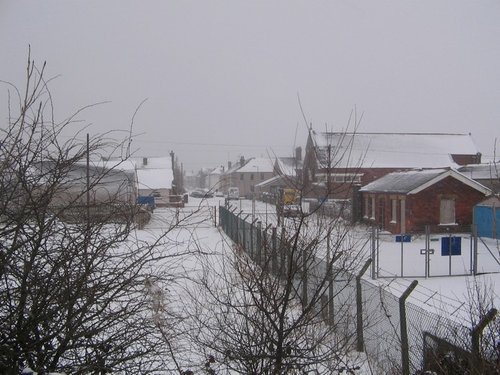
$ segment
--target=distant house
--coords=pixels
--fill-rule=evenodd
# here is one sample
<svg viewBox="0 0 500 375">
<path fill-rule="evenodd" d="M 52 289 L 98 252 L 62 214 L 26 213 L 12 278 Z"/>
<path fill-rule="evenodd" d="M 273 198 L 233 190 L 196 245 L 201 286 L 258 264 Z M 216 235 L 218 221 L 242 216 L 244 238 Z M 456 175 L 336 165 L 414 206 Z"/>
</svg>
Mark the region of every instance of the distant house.
<svg viewBox="0 0 500 375">
<path fill-rule="evenodd" d="M 245 197 L 253 197 L 256 193 L 256 185 L 272 177 L 274 168 L 272 159 L 266 158 L 251 158 L 246 160 L 241 156 L 239 163 L 237 163 L 229 169 L 224 177 L 224 185 L 227 187 L 238 187 L 240 196 Z"/>
<path fill-rule="evenodd" d="M 157 206 L 163 206 L 168 205 L 172 191 L 172 183 L 174 178 L 171 161 L 171 157 L 144 157 L 144 158 L 135 158 L 138 187 L 138 195 L 145 197 L 150 196 L 154 197 Z"/>
<path fill-rule="evenodd" d="M 186 171 L 184 177 L 184 184 L 186 189 L 188 189 L 188 190 L 197 188 L 199 184 L 198 183 L 198 178 L 194 171 Z"/>
<path fill-rule="evenodd" d="M 426 225 L 430 225 L 433 231 L 452 231 L 463 230 L 464 226 L 470 226 L 473 221 L 472 213 L 474 205 L 483 200 L 492 193 L 489 189 L 453 169 L 440 169 L 418 170 L 400 172 L 392 172 L 368 184 L 360 189 L 363 202 L 363 220 L 391 233 L 399 233 L 422 232 Z"/>
<path fill-rule="evenodd" d="M 131 167 L 131 163 L 127 161 L 100 161 L 91 161 L 87 169 L 86 162 L 82 163 L 74 164 L 67 170 L 54 195 L 51 204 L 55 206 L 71 204 L 75 205 L 82 204 L 86 204 L 88 198 L 91 205 L 95 205 L 113 203 L 119 203 L 134 204 L 137 196 L 137 190 L 135 170 Z M 38 172 L 43 180 L 47 172 L 55 168 L 52 162 L 47 161 L 42 163 Z M 89 193 L 87 197 L 87 189 Z"/>
<path fill-rule="evenodd" d="M 467 165 L 463 166 L 458 169 L 461 173 L 478 182 L 489 188 L 496 193 L 500 193 L 500 163 L 498 162 L 495 163 L 492 162 L 488 163 L 479 164 L 471 165 Z"/>
<path fill-rule="evenodd" d="M 353 186 L 363 186 L 391 172 L 409 170 L 417 168 L 442 168 L 446 167 L 457 168 L 462 165 L 480 163 L 481 155 L 474 144 L 470 134 L 416 133 L 358 133 L 330 132 L 318 133 L 311 129 L 308 138 L 306 146 L 303 171 L 303 181 L 306 195 L 311 197 L 339 199 L 351 199 L 353 192 Z"/>
<path fill-rule="evenodd" d="M 276 157 L 273 168 L 273 177 L 261 182 L 255 186 L 256 192 L 259 198 L 271 197 L 270 201 L 274 202 L 274 201 L 279 189 L 288 188 L 294 188 L 300 191 L 301 187 L 301 179 L 303 163 L 302 158 L 302 151 L 300 146 L 296 148 L 295 156 L 291 157 Z"/>
<path fill-rule="evenodd" d="M 208 182 L 207 184 L 209 189 L 214 192 L 219 191 L 223 191 L 224 189 L 224 184 L 220 181 L 223 181 L 223 177 L 225 170 L 224 166 L 218 166 L 209 172 L 208 177 Z"/>
</svg>

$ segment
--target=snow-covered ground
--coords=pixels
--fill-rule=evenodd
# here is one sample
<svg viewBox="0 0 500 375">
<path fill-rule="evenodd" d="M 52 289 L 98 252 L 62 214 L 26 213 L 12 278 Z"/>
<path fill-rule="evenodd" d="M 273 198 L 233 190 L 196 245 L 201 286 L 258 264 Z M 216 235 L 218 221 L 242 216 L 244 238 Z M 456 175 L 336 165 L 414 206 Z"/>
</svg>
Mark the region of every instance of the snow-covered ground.
<svg viewBox="0 0 500 375">
<path fill-rule="evenodd" d="M 201 199 L 189 197 L 189 202 L 184 209 L 178 210 L 165 208 L 155 210 L 151 221 L 144 230 L 136 232 L 140 240 L 152 241 L 163 233 L 165 229 L 178 222 L 182 224 L 170 233 L 164 241 L 166 251 L 175 251 L 186 254 L 173 263 L 168 265 L 168 272 L 178 277 L 168 292 L 169 303 L 186 308 L 187 296 L 183 294 L 188 284 L 202 272 L 200 259 L 196 254 L 210 254 L 221 257 L 231 256 L 231 243 L 216 225 L 218 214 L 216 207 L 224 204 L 224 198 Z M 500 306 L 499 288 L 500 284 L 500 268 L 494 259 L 499 250 L 497 241 L 485 240 L 489 250 L 484 248 L 485 244 L 479 242 L 479 258 L 480 270 L 490 272 L 477 276 L 464 276 L 418 277 L 418 286 L 411 294 L 408 301 L 435 313 L 445 314 L 449 317 L 455 316 L 458 320 L 466 317 L 468 312 L 471 287 L 476 281 L 487 286 L 492 291 L 495 307 Z M 379 273 L 387 277 L 374 280 L 370 278 L 369 272 L 365 275 L 366 279 L 391 291 L 399 297 L 416 277 L 389 277 L 400 274 L 401 264 L 401 243 L 396 242 L 392 235 L 379 239 L 381 256 Z M 276 225 L 275 207 L 269 204 L 247 200 L 229 202 L 234 212 L 239 213 L 249 221 L 257 219 L 261 221 L 263 226 Z M 425 247 L 425 238 L 416 237 L 409 243 L 404 243 L 404 271 L 414 275 L 423 275 L 424 262 L 419 250 Z M 470 269 L 470 239 L 464 238 L 462 244 L 462 256 L 452 256 L 452 270 L 456 273 L 468 273 Z M 436 274 L 447 275 L 450 259 L 441 255 L 438 249 L 431 257 L 431 275 Z M 192 366 L 196 363 L 204 363 L 203 353 L 191 354 L 186 363 Z M 355 232 L 359 235 L 369 235 L 369 231 L 358 227 Z M 369 374 L 368 369 L 362 369 L 356 374 Z M 431 242 L 431 248 L 438 244 L 440 240 Z M 367 258 L 371 255 L 366 251 Z M 191 216 L 191 212 L 197 212 Z"/>
<path fill-rule="evenodd" d="M 430 248 L 435 252 L 430 256 L 429 273 L 431 277 L 425 278 L 425 255 L 421 254 L 421 249 L 425 249 L 425 235 L 411 237 L 411 242 L 396 242 L 396 235 L 380 234 L 378 241 L 379 255 L 377 265 L 379 278 L 377 282 L 388 287 L 399 297 L 413 280 L 417 280 L 419 284 L 408 300 L 429 307 L 434 310 L 437 305 L 442 305 L 455 310 L 466 307 L 469 294 L 474 283 L 478 283 L 491 289 L 495 307 L 500 308 L 500 240 L 484 238 L 478 240 L 478 276 L 471 276 L 473 240 L 466 234 L 453 234 L 461 237 L 461 255 L 442 255 L 442 237 L 449 237 L 445 234 L 430 236 Z M 243 211 L 242 216 L 249 215 L 254 215 L 266 225 L 276 225 L 276 213 L 274 205 L 247 200 L 231 201 L 232 207 L 236 208 L 236 212 Z M 370 228 L 358 227 L 353 232 L 368 239 L 370 235 Z M 367 250 L 366 258 L 371 257 Z M 401 270 L 403 266 L 403 277 L 401 277 Z M 371 277 L 367 272 L 366 278 Z"/>
<path fill-rule="evenodd" d="M 224 204 L 224 198 L 216 198 L 202 199 L 189 197 L 189 202 L 184 209 L 161 208 L 155 210 L 151 220 L 144 229 L 136 232 L 137 239 L 150 242 L 161 236 L 167 228 L 179 223 L 158 245 L 165 247 L 165 252 L 175 252 L 182 255 L 173 263 L 169 260 L 169 264 L 158 263 L 158 267 L 165 269 L 174 281 L 169 286 L 165 296 L 166 301 L 177 314 L 184 315 L 190 308 L 190 299 L 194 295 L 196 287 L 195 281 L 203 276 L 203 258 L 211 257 L 211 265 L 227 263 L 227 260 L 216 258 L 231 257 L 233 251 L 232 244 L 225 234 L 216 226 L 215 218 L 219 216 L 215 208 Z M 182 339 L 176 342 L 177 352 L 181 354 L 178 359 L 183 369 L 189 369 L 197 373 L 202 370 L 208 353 L 193 350 L 192 344 Z M 362 354 L 353 353 L 353 357 L 348 360 L 361 368 L 354 373 L 361 375 L 370 374 Z M 252 203 L 248 201 L 241 201 L 242 209 L 249 209 L 251 214 Z M 177 328 L 182 329 L 189 329 L 189 319 L 182 321 Z M 259 214 L 265 214 L 265 204 L 257 202 Z M 270 211 L 268 218 L 271 223 L 274 212 Z"/>
</svg>

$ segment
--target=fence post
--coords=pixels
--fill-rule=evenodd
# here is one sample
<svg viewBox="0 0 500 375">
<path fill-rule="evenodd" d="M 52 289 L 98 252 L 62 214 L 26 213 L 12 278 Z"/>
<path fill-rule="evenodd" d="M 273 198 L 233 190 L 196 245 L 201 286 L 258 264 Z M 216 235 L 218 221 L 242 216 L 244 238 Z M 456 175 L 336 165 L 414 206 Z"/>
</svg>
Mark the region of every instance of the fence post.
<svg viewBox="0 0 500 375">
<path fill-rule="evenodd" d="M 262 225 L 261 221 L 257 221 L 256 230 L 257 228 L 256 239 L 256 263 L 260 266 L 261 261 L 262 241 Z"/>
<path fill-rule="evenodd" d="M 399 299 L 400 325 L 401 348 L 402 364 L 402 375 L 410 375 L 409 347 L 408 332 L 407 328 L 406 309 L 405 302 L 408 297 L 418 284 L 418 281 L 414 280 L 410 285 L 403 293 Z"/>
<path fill-rule="evenodd" d="M 271 258 L 272 263 L 272 267 L 271 267 L 273 276 L 278 274 L 278 270 L 277 247 L 277 231 L 276 227 L 272 227 L 272 254 Z"/>
<path fill-rule="evenodd" d="M 376 271 L 377 273 L 376 265 L 378 265 L 378 257 L 376 257 L 376 253 L 375 232 L 375 228 L 376 227 L 372 226 L 371 235 L 371 255 L 372 263 L 371 272 L 371 276 L 374 281 L 377 277 Z"/>
<path fill-rule="evenodd" d="M 286 245 L 287 244 L 286 240 L 286 236 L 285 227 L 281 227 L 281 235 L 279 247 L 281 256 L 280 257 L 281 260 L 280 265 L 280 276 L 285 279 L 286 279 L 288 262 L 287 264 L 287 255 L 288 249 Z"/>
<path fill-rule="evenodd" d="M 240 216 L 242 212 L 241 210 L 236 216 L 235 220 L 236 222 L 236 229 L 235 238 L 234 240 L 236 244 L 240 244 Z"/>
<path fill-rule="evenodd" d="M 330 325 L 334 326 L 334 299 L 333 276 L 333 263 L 334 263 L 331 259 L 331 243 L 330 232 L 328 232 L 327 243 L 327 264 L 328 296 L 328 316 L 329 320 L 328 321 Z"/>
<path fill-rule="evenodd" d="M 473 231 L 473 275 L 477 275 L 478 259 L 478 240 L 477 225 L 473 225 L 472 227 Z"/>
<path fill-rule="evenodd" d="M 262 236 L 261 238 L 262 240 L 261 245 L 262 243 L 261 250 L 261 256 L 259 265 L 260 265 L 262 269 L 266 272 L 268 271 L 269 256 L 268 255 L 268 227 L 264 225 L 264 228 L 262 232 Z"/>
<path fill-rule="evenodd" d="M 250 224 L 249 233 L 249 247 L 248 252 L 252 260 L 254 259 L 254 238 L 253 230 L 255 222 L 256 221 L 252 221 Z"/>
<path fill-rule="evenodd" d="M 246 244 L 246 218 L 249 216 L 247 216 L 241 220 L 242 228 L 242 247 L 245 252 L 247 251 Z"/>
<path fill-rule="evenodd" d="M 356 277 L 356 298 L 357 320 L 357 324 L 356 328 L 357 334 L 357 352 L 364 352 L 363 322 L 363 316 L 362 295 L 361 278 L 368 268 L 372 263 L 372 259 L 368 259 Z"/>
<path fill-rule="evenodd" d="M 255 231 L 255 226 L 258 219 L 256 219 L 252 221 L 250 227 L 250 251 L 251 259 L 255 261 L 256 254 L 256 250 Z"/>
<path fill-rule="evenodd" d="M 237 233 L 237 228 L 235 228 L 237 225 L 237 216 L 234 212 L 236 211 L 236 208 L 232 208 L 234 209 L 230 211 L 232 218 L 231 216 L 230 223 L 230 237 L 233 241 L 237 242 L 237 238 L 235 232 Z"/>
<path fill-rule="evenodd" d="M 480 338 L 485 327 L 496 317 L 497 311 L 495 308 L 491 308 L 475 327 L 474 326 L 471 333 L 472 339 L 472 352 L 473 368 L 478 370 L 477 375 L 482 373 L 483 366 L 481 358 L 480 345 Z"/>
<path fill-rule="evenodd" d="M 302 266 L 301 264 L 302 270 L 302 305 L 304 308 L 307 304 L 308 298 L 308 257 L 308 252 L 307 245 L 302 251 Z"/>
</svg>

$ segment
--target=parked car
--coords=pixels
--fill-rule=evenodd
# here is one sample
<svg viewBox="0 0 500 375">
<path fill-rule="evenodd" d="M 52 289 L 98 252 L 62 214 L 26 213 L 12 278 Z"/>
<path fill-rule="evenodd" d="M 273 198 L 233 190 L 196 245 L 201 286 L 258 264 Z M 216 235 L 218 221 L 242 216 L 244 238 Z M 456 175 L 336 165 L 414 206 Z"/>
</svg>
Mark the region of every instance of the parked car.
<svg viewBox="0 0 500 375">
<path fill-rule="evenodd" d="M 209 198 L 213 197 L 213 195 L 210 191 L 202 189 L 197 189 L 193 191 L 190 194 L 191 197 L 200 198 Z"/>
<path fill-rule="evenodd" d="M 283 206 L 283 216 L 286 217 L 299 217 L 301 214 L 301 209 L 300 205 L 292 204 L 288 204 Z"/>
</svg>

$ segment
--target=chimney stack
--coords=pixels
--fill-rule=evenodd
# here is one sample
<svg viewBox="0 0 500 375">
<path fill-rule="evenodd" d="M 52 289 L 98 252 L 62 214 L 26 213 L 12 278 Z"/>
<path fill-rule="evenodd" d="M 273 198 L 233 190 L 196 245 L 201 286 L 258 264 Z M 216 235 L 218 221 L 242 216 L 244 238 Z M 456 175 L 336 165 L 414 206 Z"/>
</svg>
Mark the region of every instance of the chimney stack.
<svg viewBox="0 0 500 375">
<path fill-rule="evenodd" d="M 296 147 L 295 152 L 295 156 L 296 162 L 298 162 L 302 161 L 302 150 L 300 146 L 298 147 Z"/>
</svg>

